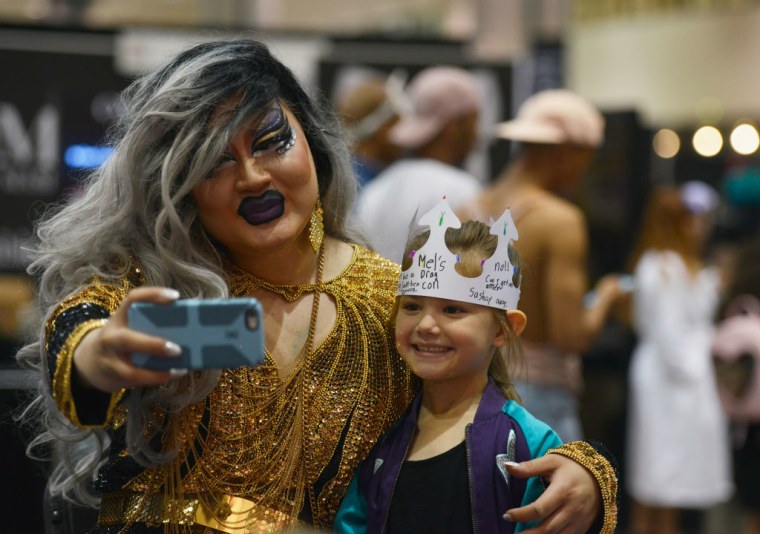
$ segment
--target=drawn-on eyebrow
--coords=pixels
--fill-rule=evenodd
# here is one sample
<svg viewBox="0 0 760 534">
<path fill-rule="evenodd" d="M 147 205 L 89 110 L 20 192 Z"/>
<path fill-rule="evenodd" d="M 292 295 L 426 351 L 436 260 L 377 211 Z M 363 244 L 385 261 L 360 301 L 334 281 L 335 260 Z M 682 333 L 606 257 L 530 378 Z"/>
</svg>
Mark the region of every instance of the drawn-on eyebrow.
<svg viewBox="0 0 760 534">
<path fill-rule="evenodd" d="M 289 123 L 285 114 L 280 106 L 276 104 L 266 113 L 254 130 L 252 142 L 253 147 L 262 141 L 274 135 L 278 134 L 289 127 Z"/>
</svg>

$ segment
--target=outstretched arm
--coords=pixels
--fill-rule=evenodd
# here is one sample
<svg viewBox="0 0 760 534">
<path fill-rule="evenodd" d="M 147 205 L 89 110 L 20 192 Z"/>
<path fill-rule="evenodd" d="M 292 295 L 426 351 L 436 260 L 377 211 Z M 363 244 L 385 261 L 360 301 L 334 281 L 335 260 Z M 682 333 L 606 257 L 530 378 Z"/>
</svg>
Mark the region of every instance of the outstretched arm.
<svg viewBox="0 0 760 534">
<path fill-rule="evenodd" d="M 73 355 L 74 370 L 81 385 L 110 393 L 129 387 L 161 384 L 171 379 L 172 375 L 168 372 L 158 372 L 135 367 L 130 360 L 132 352 L 144 352 L 166 357 L 177 356 L 181 350 L 176 344 L 128 329 L 127 311 L 132 302 L 145 301 L 157 303 L 169 303 L 179 297 L 175 290 L 157 287 L 141 287 L 131 291 L 104 325 L 85 335 L 80 342 Z"/>
<path fill-rule="evenodd" d="M 97 283 L 61 303 L 48 320 L 46 340 L 53 397 L 59 409 L 72 423 L 81 428 L 95 428 L 107 425 L 126 388 L 138 385 L 153 385 L 165 382 L 172 378 L 171 374 L 138 369 L 131 365 L 130 353 L 137 350 L 170 357 L 173 348 L 163 340 L 134 332 L 127 327 L 126 311 L 131 303 L 138 300 L 157 302 L 168 302 L 175 299 L 175 295 L 162 288 L 143 287 L 131 290 L 126 283 L 115 286 L 105 286 Z"/>
</svg>

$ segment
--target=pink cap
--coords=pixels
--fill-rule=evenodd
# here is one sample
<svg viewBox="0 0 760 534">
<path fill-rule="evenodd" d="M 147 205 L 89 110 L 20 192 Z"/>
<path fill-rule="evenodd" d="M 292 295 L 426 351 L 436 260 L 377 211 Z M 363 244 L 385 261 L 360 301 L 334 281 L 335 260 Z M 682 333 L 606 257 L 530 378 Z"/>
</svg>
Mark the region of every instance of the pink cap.
<svg viewBox="0 0 760 534">
<path fill-rule="evenodd" d="M 521 106 L 515 119 L 498 124 L 496 128 L 496 137 L 524 142 L 547 144 L 573 144 L 581 146 L 596 147 L 602 143 L 604 132 L 604 119 L 601 113 L 587 101 L 571 91 L 559 89 L 542 91 L 528 98 Z"/>
<path fill-rule="evenodd" d="M 480 109 L 482 100 L 481 92 L 474 76 L 466 70 L 457 67 L 440 66 L 429 68 L 416 75 L 406 91 L 411 105 L 410 111 L 403 115 L 389 132 L 389 139 L 395 144 L 402 147 L 412 149 L 418 148 L 434 138 L 450 120 Z"/>
</svg>

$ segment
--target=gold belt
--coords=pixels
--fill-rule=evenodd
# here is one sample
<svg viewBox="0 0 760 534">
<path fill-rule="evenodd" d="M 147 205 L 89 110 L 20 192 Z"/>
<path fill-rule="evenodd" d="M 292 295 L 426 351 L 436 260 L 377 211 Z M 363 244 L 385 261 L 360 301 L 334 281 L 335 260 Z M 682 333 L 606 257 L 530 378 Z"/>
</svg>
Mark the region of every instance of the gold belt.
<svg viewBox="0 0 760 534">
<path fill-rule="evenodd" d="M 189 495 L 182 498 L 171 498 L 159 493 L 144 494 L 132 493 L 105 494 L 102 499 L 98 521 L 98 526 L 114 526 L 129 523 L 143 523 L 150 526 L 158 526 L 164 524 L 194 525 L 208 527 L 224 533 L 233 534 L 247 534 L 263 532 L 277 532 L 292 522 L 290 517 L 282 512 L 261 506 L 250 500 L 238 496 L 222 495 L 217 497 L 215 510 L 209 510 L 197 495 Z"/>
</svg>

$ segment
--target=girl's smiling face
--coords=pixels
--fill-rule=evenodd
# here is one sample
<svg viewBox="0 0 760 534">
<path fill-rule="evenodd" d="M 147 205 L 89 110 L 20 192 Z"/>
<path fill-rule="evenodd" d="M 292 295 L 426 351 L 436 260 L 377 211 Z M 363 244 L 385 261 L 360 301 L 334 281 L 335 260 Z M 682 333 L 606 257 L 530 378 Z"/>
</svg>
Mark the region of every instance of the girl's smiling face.
<svg viewBox="0 0 760 534">
<path fill-rule="evenodd" d="M 494 315 L 493 309 L 480 305 L 431 297 L 403 296 L 399 298 L 395 327 L 396 342 L 399 352 L 416 375 L 426 381 L 474 381 L 486 383 L 490 362 L 496 348 L 505 345 L 507 338 Z"/>
<path fill-rule="evenodd" d="M 227 150 L 214 167 L 208 178 L 194 188 L 192 194 L 197 206 L 199 219 L 205 230 L 235 258 L 252 252 L 271 251 L 300 239 L 306 239 L 305 231 L 318 197 L 318 186 L 316 170 L 309 146 L 299 122 L 288 108 L 279 102 L 274 102 L 260 120 L 246 123 L 231 140 Z"/>
</svg>

